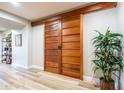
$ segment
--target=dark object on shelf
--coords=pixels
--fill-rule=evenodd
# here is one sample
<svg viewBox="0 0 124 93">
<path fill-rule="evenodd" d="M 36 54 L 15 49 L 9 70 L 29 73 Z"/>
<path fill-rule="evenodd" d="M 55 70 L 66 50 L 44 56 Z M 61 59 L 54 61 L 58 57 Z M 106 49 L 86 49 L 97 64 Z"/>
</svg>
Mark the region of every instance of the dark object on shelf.
<svg viewBox="0 0 124 93">
<path fill-rule="evenodd" d="M 6 36 L 7 37 L 2 38 L 2 63 L 5 62 L 7 63 L 5 64 L 11 64 L 12 62 L 12 39 L 11 41 L 12 37 L 12 34 L 11 33 Z"/>
</svg>

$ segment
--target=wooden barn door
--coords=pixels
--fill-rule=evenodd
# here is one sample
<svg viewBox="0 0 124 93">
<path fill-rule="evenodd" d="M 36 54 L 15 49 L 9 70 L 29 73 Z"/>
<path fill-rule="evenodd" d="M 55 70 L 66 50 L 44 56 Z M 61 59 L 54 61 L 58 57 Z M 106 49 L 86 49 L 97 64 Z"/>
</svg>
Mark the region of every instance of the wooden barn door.
<svg viewBox="0 0 124 93">
<path fill-rule="evenodd" d="M 60 20 L 55 21 L 46 23 L 45 24 L 45 70 L 51 72 L 57 73 L 61 73 L 61 24 Z"/>
<path fill-rule="evenodd" d="M 60 20 L 55 21 L 47 23 L 45 23 L 45 70 L 51 72 L 59 73 L 64 75 L 69 76 L 80 79 L 82 79 L 83 74 L 82 71 L 82 37 L 81 24 L 80 19 L 81 21 L 81 17 L 79 16 L 70 16 L 72 17 L 67 17 Z"/>
<path fill-rule="evenodd" d="M 73 77 L 77 78 L 82 79 L 82 73 L 83 75 L 82 70 L 82 46 L 81 44 L 82 42 L 81 37 L 82 39 L 81 30 L 81 26 L 80 28 L 81 23 L 80 20 L 81 20 L 80 16 L 74 16 L 70 17 L 64 18 L 62 20 L 62 74 Z"/>
</svg>

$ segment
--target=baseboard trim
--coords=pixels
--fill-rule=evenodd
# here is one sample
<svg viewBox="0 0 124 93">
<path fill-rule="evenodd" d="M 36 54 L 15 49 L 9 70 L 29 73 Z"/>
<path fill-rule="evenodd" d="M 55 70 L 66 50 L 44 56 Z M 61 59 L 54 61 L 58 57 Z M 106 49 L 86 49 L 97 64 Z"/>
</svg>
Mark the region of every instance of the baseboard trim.
<svg viewBox="0 0 124 93">
<path fill-rule="evenodd" d="M 10 65 L 13 67 L 18 67 L 26 69 L 35 68 L 39 69 L 44 70 L 44 67 L 38 66 L 36 65 L 26 66 L 15 64 Z"/>
<path fill-rule="evenodd" d="M 28 67 L 31 68 L 37 68 L 43 70 L 44 70 L 44 67 L 35 65 L 32 65 Z"/>
</svg>

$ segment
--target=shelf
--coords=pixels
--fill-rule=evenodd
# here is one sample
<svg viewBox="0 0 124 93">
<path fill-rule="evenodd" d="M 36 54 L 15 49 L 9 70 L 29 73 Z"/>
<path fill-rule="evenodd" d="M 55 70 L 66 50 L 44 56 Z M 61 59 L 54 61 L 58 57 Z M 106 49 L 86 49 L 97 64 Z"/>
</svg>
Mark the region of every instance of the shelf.
<svg viewBox="0 0 124 93">
<path fill-rule="evenodd" d="M 11 36 L 13 35 L 9 34 L 5 37 L 3 38 L 2 39 L 2 63 L 3 61 L 10 64 L 11 64 L 12 60 L 12 37 Z"/>
</svg>

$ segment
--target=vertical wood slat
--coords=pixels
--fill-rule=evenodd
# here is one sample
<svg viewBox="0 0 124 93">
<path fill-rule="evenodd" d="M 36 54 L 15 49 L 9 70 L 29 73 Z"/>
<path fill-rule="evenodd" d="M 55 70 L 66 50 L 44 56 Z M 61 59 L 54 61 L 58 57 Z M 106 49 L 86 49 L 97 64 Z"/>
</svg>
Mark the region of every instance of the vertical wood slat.
<svg viewBox="0 0 124 93">
<path fill-rule="evenodd" d="M 80 78 L 82 81 L 83 77 L 83 14 L 81 14 L 80 17 Z"/>
</svg>

